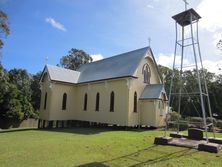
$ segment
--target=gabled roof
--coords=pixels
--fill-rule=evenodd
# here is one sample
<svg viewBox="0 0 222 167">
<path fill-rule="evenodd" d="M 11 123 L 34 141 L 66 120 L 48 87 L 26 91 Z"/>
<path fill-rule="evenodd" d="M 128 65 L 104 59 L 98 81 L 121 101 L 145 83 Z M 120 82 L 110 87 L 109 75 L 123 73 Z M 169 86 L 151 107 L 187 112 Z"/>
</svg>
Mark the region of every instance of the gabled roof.
<svg viewBox="0 0 222 167">
<path fill-rule="evenodd" d="M 140 62 L 145 55 L 150 49 L 149 47 L 145 47 L 145 48 L 138 49 L 130 52 L 125 53 L 115 56 L 98 61 L 87 64 L 82 65 L 77 71 L 81 72 L 79 79 L 78 78 L 78 83 L 82 83 L 86 82 L 102 80 L 107 79 L 117 78 L 124 77 L 128 77 L 130 76 L 135 78 L 134 73 L 138 66 Z"/>
<path fill-rule="evenodd" d="M 43 73 L 47 71 L 49 76 L 52 81 L 57 81 L 69 83 L 77 83 L 80 73 L 81 72 L 76 71 L 63 68 L 51 65 L 49 65 L 47 64 L 44 69 Z"/>
<path fill-rule="evenodd" d="M 159 75 L 161 82 L 162 80 L 161 76 L 151 50 L 149 46 L 144 48 L 138 49 L 133 51 L 121 54 L 111 57 L 98 61 L 86 64 L 81 65 L 79 69 L 77 69 L 77 71 L 66 69 L 59 67 L 51 65 L 46 65 L 43 71 L 43 72 L 41 79 L 42 81 L 43 74 L 46 72 L 48 72 L 50 79 L 54 81 L 57 81 L 69 83 L 81 83 L 97 81 L 117 78 L 130 77 L 137 77 L 135 76 L 134 76 L 137 68 L 142 59 L 146 56 L 147 53 L 151 56 L 153 60 Z"/>
<path fill-rule="evenodd" d="M 165 93 L 164 85 L 162 84 L 150 84 L 152 85 L 147 85 L 144 89 L 144 90 L 140 98 L 141 99 L 159 99 L 162 92 Z"/>
</svg>

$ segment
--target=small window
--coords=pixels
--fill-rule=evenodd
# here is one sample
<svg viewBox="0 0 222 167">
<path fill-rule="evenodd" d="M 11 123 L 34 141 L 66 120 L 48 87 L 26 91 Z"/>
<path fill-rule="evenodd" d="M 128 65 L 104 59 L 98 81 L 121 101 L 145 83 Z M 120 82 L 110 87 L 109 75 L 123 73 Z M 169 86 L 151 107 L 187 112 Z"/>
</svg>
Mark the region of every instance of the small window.
<svg viewBox="0 0 222 167">
<path fill-rule="evenodd" d="M 66 110 L 66 106 L 67 98 L 67 94 L 65 92 L 63 95 L 62 106 L 62 110 Z"/>
<path fill-rule="evenodd" d="M 88 110 L 87 109 L 87 99 L 88 101 L 87 97 L 88 99 L 87 92 L 84 97 L 84 111 Z"/>
<path fill-rule="evenodd" d="M 44 104 L 44 109 L 46 109 L 47 103 L 47 92 L 45 93 Z"/>
<path fill-rule="evenodd" d="M 110 95 L 110 112 L 114 112 L 114 92 L 112 91 Z"/>
<path fill-rule="evenodd" d="M 100 94 L 98 92 L 96 95 L 96 109 L 94 110 L 99 111 L 99 106 L 100 98 Z"/>
<path fill-rule="evenodd" d="M 137 93 L 135 91 L 134 96 L 134 107 L 133 111 L 136 112 L 137 112 Z"/>
<path fill-rule="evenodd" d="M 145 64 L 143 67 L 143 71 L 142 72 L 144 79 L 144 83 L 150 84 L 150 82 L 151 72 L 149 67 L 148 64 Z"/>
</svg>

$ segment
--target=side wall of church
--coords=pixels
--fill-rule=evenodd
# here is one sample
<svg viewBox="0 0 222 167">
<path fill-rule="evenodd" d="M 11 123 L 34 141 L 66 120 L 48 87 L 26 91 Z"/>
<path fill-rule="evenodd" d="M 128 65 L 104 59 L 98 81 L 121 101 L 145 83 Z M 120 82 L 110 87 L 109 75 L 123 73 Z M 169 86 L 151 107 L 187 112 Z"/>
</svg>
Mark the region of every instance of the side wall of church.
<svg viewBox="0 0 222 167">
<path fill-rule="evenodd" d="M 93 83 L 75 85 L 71 84 L 67 84 L 59 82 L 54 82 L 46 80 L 42 84 L 42 88 L 40 117 L 41 119 L 50 121 L 53 120 L 55 121 L 60 120 L 77 120 L 93 122 L 113 124 L 117 124 L 123 126 L 128 126 L 128 111 L 129 101 L 128 103 L 129 92 L 127 79 L 118 79 L 114 80 L 109 80 L 98 82 L 91 82 Z M 110 100 L 112 91 L 114 94 L 114 110 L 110 112 Z M 62 109 L 63 95 L 65 94 L 67 95 L 66 106 L 65 110 Z M 96 112 L 96 96 L 99 92 L 99 108 Z M 87 94 L 87 105 L 86 110 L 84 110 L 85 94 Z M 47 91 L 47 102 L 46 109 L 44 109 L 45 95 Z"/>
<path fill-rule="evenodd" d="M 128 104 L 128 99 L 129 93 L 126 79 L 121 79 L 117 80 L 109 80 L 105 81 L 86 84 L 78 85 L 77 88 L 77 94 L 78 98 L 77 101 L 78 105 L 74 107 L 76 107 L 77 108 L 76 119 L 79 120 L 94 122 L 106 123 L 111 124 L 118 124 L 122 126 L 127 126 L 127 122 L 128 122 L 127 118 Z M 110 105 L 111 95 L 112 91 L 114 94 L 114 110 L 110 112 Z M 99 111 L 96 111 L 96 98 L 98 92 L 99 94 Z M 87 95 L 87 108 L 88 109 L 84 110 L 84 97 L 86 93 Z"/>
</svg>

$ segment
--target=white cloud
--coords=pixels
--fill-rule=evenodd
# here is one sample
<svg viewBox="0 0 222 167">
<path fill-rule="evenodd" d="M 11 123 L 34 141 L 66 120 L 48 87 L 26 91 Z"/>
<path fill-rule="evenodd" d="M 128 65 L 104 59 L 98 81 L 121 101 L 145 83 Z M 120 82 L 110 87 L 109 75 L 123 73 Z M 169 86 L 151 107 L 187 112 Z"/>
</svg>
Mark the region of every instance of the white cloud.
<svg viewBox="0 0 222 167">
<path fill-rule="evenodd" d="M 104 57 L 100 54 L 92 54 L 94 55 L 90 55 L 93 59 L 93 61 L 97 61 L 103 59 Z"/>
<path fill-rule="evenodd" d="M 51 25 L 51 26 L 55 28 L 63 31 L 67 31 L 65 27 L 63 26 L 65 25 L 63 25 L 59 22 L 54 19 L 54 18 L 49 17 L 44 20 Z"/>
<path fill-rule="evenodd" d="M 157 64 L 158 64 L 171 68 L 173 67 L 173 64 L 174 54 L 166 54 L 160 53 L 157 60 Z M 175 62 L 175 67 L 179 67 L 180 65 L 181 60 L 181 56 L 177 56 Z M 185 65 L 189 64 L 189 61 L 186 59 L 184 59 L 183 62 Z"/>
<path fill-rule="evenodd" d="M 154 6 L 153 6 L 149 4 L 148 3 L 147 7 L 153 9 L 154 9 Z"/>
<path fill-rule="evenodd" d="M 213 45 L 216 46 L 220 39 L 221 41 L 222 38 L 222 34 L 220 33 L 214 33 L 213 38 Z"/>
<path fill-rule="evenodd" d="M 218 75 L 218 74 L 222 74 L 222 60 L 215 61 L 209 60 L 203 60 L 203 67 L 209 71 Z M 168 67 L 172 69 L 173 64 L 173 60 L 174 56 L 173 54 L 165 54 L 161 53 L 158 58 L 157 60 L 157 64 L 158 64 Z M 184 61 L 184 66 L 188 65 L 192 65 L 189 67 L 184 69 L 187 70 L 192 70 L 194 67 L 194 63 L 189 61 L 186 58 Z M 180 63 L 180 56 L 177 56 L 175 63 L 175 66 L 178 67 L 179 67 Z M 200 63 L 198 63 L 198 67 L 200 67 Z"/>
<path fill-rule="evenodd" d="M 222 70 L 221 72 L 222 66 L 222 60 L 217 61 L 205 60 L 203 62 L 204 69 L 205 68 L 211 72 L 215 73 L 216 74 L 222 74 Z"/>
<path fill-rule="evenodd" d="M 200 15 L 202 18 L 200 23 L 200 27 L 207 30 L 211 32 L 214 32 L 220 29 L 222 29 L 222 9 L 222 1 L 220 0 L 202 0 L 198 6 L 197 7 L 197 11 Z"/>
</svg>

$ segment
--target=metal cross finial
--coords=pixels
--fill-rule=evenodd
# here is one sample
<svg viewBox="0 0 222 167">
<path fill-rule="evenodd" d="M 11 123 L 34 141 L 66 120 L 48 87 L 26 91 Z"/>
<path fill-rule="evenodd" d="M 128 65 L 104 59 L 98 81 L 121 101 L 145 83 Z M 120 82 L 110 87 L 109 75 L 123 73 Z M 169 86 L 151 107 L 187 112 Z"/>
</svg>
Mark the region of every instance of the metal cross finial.
<svg viewBox="0 0 222 167">
<path fill-rule="evenodd" d="M 151 42 L 151 38 L 149 36 L 148 40 L 149 46 L 150 47 Z"/>
<path fill-rule="evenodd" d="M 186 1 L 188 0 L 183 0 L 185 4 L 185 10 L 187 10 L 187 5 L 188 5 L 190 4 Z"/>
<path fill-rule="evenodd" d="M 49 63 L 48 62 L 48 56 L 46 56 L 45 60 L 45 64 Z"/>
</svg>

